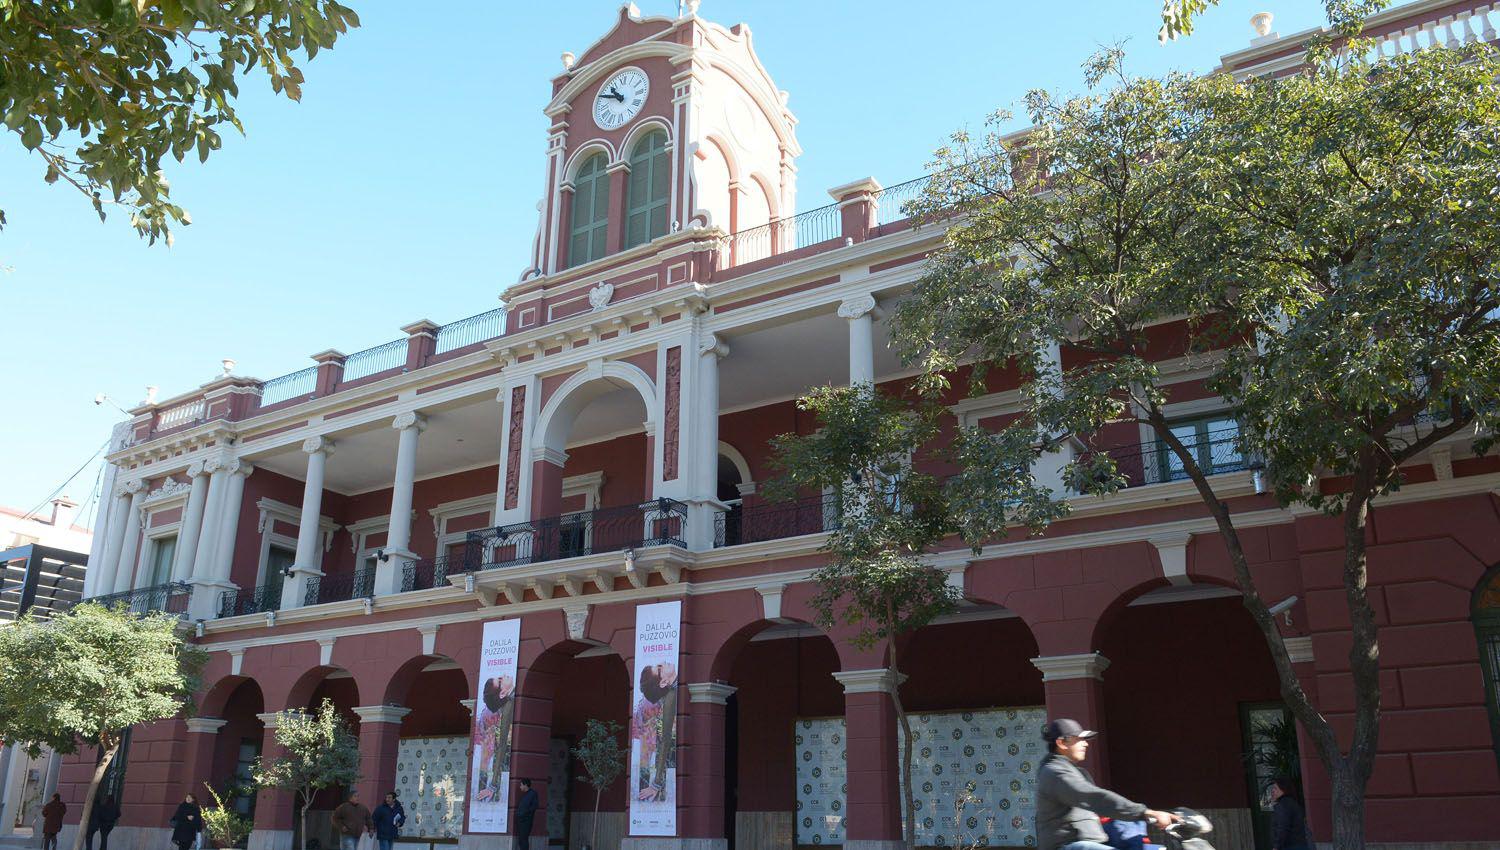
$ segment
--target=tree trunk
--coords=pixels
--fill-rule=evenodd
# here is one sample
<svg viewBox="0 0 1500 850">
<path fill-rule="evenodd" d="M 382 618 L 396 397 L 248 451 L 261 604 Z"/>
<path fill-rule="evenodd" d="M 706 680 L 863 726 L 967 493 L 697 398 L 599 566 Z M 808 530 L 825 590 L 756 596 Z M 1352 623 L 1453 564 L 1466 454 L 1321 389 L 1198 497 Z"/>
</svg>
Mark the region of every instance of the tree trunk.
<svg viewBox="0 0 1500 850">
<path fill-rule="evenodd" d="M 596 787 L 596 803 L 594 811 L 594 815 L 591 826 L 591 837 L 589 850 L 597 850 L 597 833 L 599 812 L 601 803 L 602 793 L 602 788 Z"/>
<path fill-rule="evenodd" d="M 890 663 L 889 667 L 895 678 L 892 684 L 890 695 L 902 733 L 904 743 L 901 770 L 903 821 L 903 840 L 908 850 L 915 850 L 914 790 L 912 786 L 912 752 L 913 744 L 910 724 L 899 695 L 900 677 L 895 640 L 891 638 L 888 642 Z"/>
<path fill-rule="evenodd" d="M 105 749 L 94 770 L 84 801 L 78 829 L 73 846 L 74 850 L 83 850 L 95 799 L 100 785 L 117 752 L 119 744 L 112 736 L 101 736 L 101 744 Z"/>
<path fill-rule="evenodd" d="M 307 811 L 310 804 L 311 793 L 299 792 L 303 797 L 299 812 L 299 842 L 300 850 L 306 850 L 308 843 L 308 838 L 306 830 L 306 819 Z"/>
<path fill-rule="evenodd" d="M 1364 803 L 1366 791 L 1366 781 L 1346 766 L 1329 772 L 1332 794 L 1331 805 L 1333 850 L 1361 850 L 1365 847 L 1364 828 Z"/>
</svg>

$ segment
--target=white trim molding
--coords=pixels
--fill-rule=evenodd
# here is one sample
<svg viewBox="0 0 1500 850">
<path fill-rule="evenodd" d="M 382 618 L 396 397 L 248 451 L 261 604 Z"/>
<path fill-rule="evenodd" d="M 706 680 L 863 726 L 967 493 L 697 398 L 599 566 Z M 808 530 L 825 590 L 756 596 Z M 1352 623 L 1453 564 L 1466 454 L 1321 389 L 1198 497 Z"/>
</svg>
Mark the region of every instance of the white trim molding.
<svg viewBox="0 0 1500 850">
<path fill-rule="evenodd" d="M 728 698 L 736 692 L 737 688 L 726 683 L 718 682 L 708 682 L 706 683 L 688 683 L 686 687 L 689 692 L 691 703 L 704 703 L 716 705 L 727 705 Z"/>
<path fill-rule="evenodd" d="M 1085 679 L 1102 679 L 1102 674 L 1110 664 L 1109 660 L 1097 652 L 1032 658 L 1031 662 L 1043 675 L 1043 682 Z"/>
<path fill-rule="evenodd" d="M 877 668 L 873 669 L 848 671 L 836 671 L 832 675 L 844 688 L 845 694 L 873 693 L 894 693 L 897 687 L 906 680 L 906 676 L 888 668 Z"/>
<path fill-rule="evenodd" d="M 373 706 L 357 706 L 352 708 L 353 712 L 359 717 L 362 723 L 400 723 L 404 717 L 410 713 L 412 709 L 406 707 L 390 705 L 377 705 Z"/>
<path fill-rule="evenodd" d="M 189 717 L 184 720 L 188 733 L 204 733 L 215 734 L 228 723 L 227 719 L 204 717 Z"/>
</svg>

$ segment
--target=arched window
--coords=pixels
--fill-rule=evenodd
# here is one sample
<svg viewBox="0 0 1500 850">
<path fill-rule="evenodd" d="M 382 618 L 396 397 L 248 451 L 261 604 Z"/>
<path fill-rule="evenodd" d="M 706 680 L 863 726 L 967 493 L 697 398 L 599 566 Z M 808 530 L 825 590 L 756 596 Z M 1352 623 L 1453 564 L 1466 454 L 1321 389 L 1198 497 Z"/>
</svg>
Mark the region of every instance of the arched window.
<svg viewBox="0 0 1500 850">
<path fill-rule="evenodd" d="M 609 206 L 609 178 L 606 172 L 607 158 L 603 153 L 591 155 L 581 166 L 574 179 L 574 191 L 571 215 L 568 266 L 576 266 L 605 257 Z"/>
<path fill-rule="evenodd" d="M 1500 566 L 1488 572 L 1474 593 L 1472 608 L 1472 619 L 1478 640 L 1480 660 L 1492 733 L 1492 743 L 1500 760 Z"/>
<path fill-rule="evenodd" d="M 666 145 L 666 134 L 661 131 L 652 131 L 639 140 L 631 153 L 629 161 L 630 169 L 627 196 L 627 217 L 624 247 L 629 248 L 640 245 L 666 234 L 668 227 L 668 209 L 670 185 L 670 165 Z"/>
</svg>

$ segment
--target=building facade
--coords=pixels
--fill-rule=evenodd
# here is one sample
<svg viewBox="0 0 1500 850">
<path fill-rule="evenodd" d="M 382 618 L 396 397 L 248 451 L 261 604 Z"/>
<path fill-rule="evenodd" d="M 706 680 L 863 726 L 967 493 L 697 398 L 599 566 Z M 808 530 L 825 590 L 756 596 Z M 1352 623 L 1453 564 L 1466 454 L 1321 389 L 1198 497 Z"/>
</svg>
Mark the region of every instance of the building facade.
<svg viewBox="0 0 1500 850">
<path fill-rule="evenodd" d="M 893 690 L 917 723 L 918 843 L 1028 845 L 1041 718 L 1069 715 L 1104 733 L 1090 766 L 1110 786 L 1155 806 L 1192 805 L 1216 818 L 1220 848 L 1264 847 L 1262 790 L 1276 761 L 1300 763 L 1315 831 L 1328 837 L 1328 786 L 1309 747 L 1288 739 L 1270 654 L 1236 597 L 1225 551 L 1190 484 L 1134 425 L 1113 438 L 1132 485 L 1110 499 L 1076 498 L 1072 515 L 1042 536 L 935 555 L 966 601 L 959 612 L 909 637 L 899 682 L 882 655 L 814 622 L 810 583 L 834 508 L 829 496 L 776 504 L 761 498 L 773 436 L 814 427 L 793 401 L 811 385 L 850 382 L 897 386 L 913 377 L 888 348 L 884 309 L 916 280 L 942 229 L 911 226 L 901 207 L 922 185 L 861 179 L 828 190 L 830 202 L 796 214 L 796 119 L 753 48 L 749 27 L 710 24 L 690 2 L 682 18 L 644 17 L 627 5 L 608 33 L 553 78 L 538 228 L 530 261 L 500 309 L 445 325 L 413 321 L 396 341 L 351 355 L 323 350 L 308 369 L 266 382 L 227 373 L 194 391 L 138 408 L 110 451 L 110 502 L 87 595 L 143 594 L 176 606 L 210 658 L 196 716 L 136 728 L 111 784 L 125 811 L 115 839 L 131 847 L 157 844 L 182 793 L 245 775 L 254 758 L 274 755 L 279 714 L 331 702 L 359 733 L 365 801 L 398 788 L 409 810 L 408 841 L 498 847 L 512 841 L 498 814 L 521 776 L 532 778 L 544 804 L 537 831 L 571 848 L 590 841 L 596 796 L 569 750 L 591 719 L 619 722 L 632 744 L 631 770 L 599 798 L 599 846 L 772 849 L 838 843 L 865 850 L 895 846 L 901 834 Z M 1492 669 L 1500 598 L 1500 462 L 1451 441 L 1406 470 L 1409 484 L 1376 506 L 1370 550 L 1371 593 L 1381 617 L 1385 716 L 1368 809 L 1370 838 L 1398 846 L 1490 847 L 1499 792 Z M 1233 451 L 1234 414 L 1204 386 L 1200 365 L 1163 355 L 1175 375 L 1170 410 L 1196 438 L 1251 550 L 1261 594 L 1275 601 L 1302 682 L 1336 723 L 1352 722 L 1338 524 L 1260 495 L 1252 465 Z M 1500 12 L 1483 3 L 1416 2 L 1371 19 L 1382 51 L 1495 39 Z M 269 789 L 233 803 L 254 817 L 253 850 L 292 847 L 294 802 Z M 1226 72 L 1276 73 L 1298 67 L 1306 37 L 1265 34 L 1223 61 Z M 994 371 L 985 397 L 952 399 L 953 422 L 984 425 L 1016 409 L 1015 375 Z M 60 789 L 76 804 L 94 763 L 87 753 L 63 767 Z M 333 792 L 312 802 L 310 828 L 325 848 Z M 1192 691 L 1150 685 L 1163 664 L 1192 674 Z M 966 782 L 980 799 L 959 807 Z"/>
</svg>

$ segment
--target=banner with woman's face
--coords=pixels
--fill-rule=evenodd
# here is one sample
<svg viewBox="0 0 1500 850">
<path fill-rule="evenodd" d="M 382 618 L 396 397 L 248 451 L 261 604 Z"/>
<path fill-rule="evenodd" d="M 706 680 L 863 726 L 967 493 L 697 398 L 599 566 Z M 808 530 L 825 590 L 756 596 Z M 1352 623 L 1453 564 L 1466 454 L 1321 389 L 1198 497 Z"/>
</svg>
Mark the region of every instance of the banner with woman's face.
<svg viewBox="0 0 1500 850">
<path fill-rule="evenodd" d="M 520 626 L 519 618 L 484 623 L 478 677 L 479 684 L 473 716 L 473 752 L 470 772 L 469 833 L 505 833 L 508 827 L 508 802 L 511 771 L 511 733 L 514 715 Z"/>
<path fill-rule="evenodd" d="M 681 601 L 638 605 L 635 642 L 635 667 L 630 730 L 630 769 L 627 775 L 629 796 L 630 836 L 674 836 L 676 832 L 676 766 L 675 755 L 679 657 L 680 651 Z"/>
</svg>

